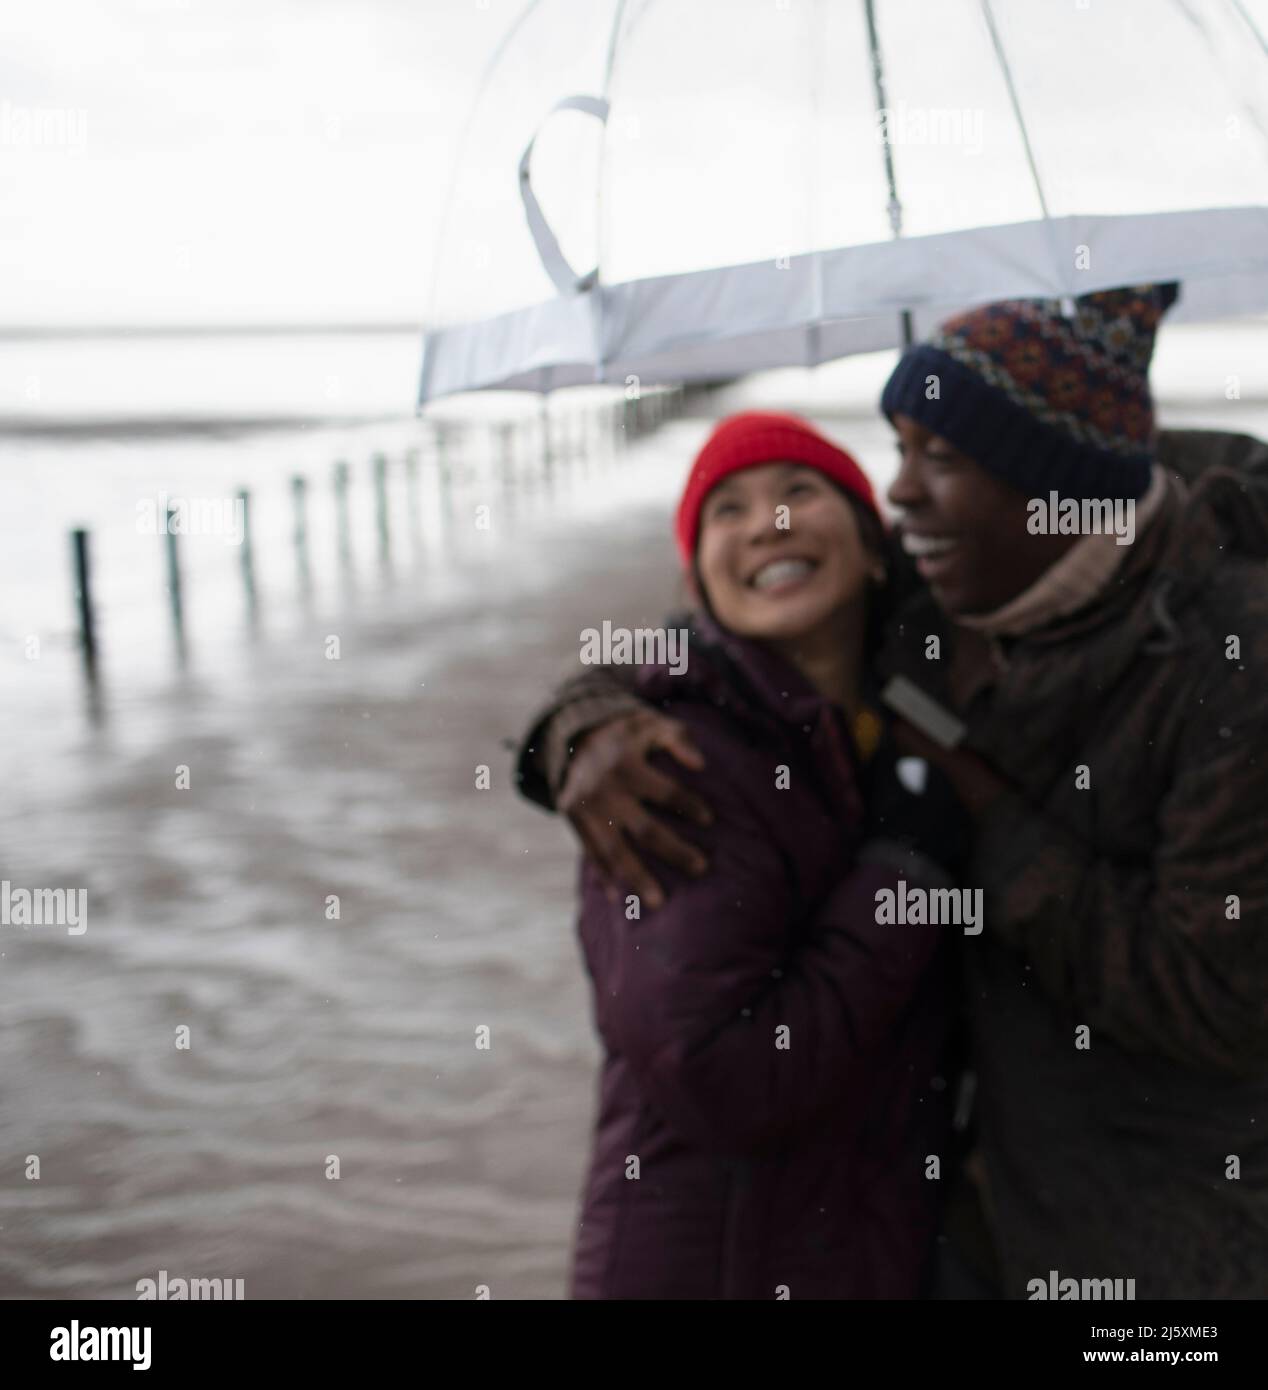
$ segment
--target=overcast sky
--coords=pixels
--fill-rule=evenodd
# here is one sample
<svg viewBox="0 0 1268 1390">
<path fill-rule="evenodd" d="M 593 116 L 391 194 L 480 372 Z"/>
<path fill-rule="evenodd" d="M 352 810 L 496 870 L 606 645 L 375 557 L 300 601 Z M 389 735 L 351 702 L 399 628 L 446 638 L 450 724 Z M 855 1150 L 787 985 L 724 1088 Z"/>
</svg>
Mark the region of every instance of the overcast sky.
<svg viewBox="0 0 1268 1390">
<path fill-rule="evenodd" d="M 12 0 L 0 10 L 0 325 L 397 322 L 467 318 L 539 301 L 552 293 L 519 204 L 518 159 L 534 130 L 533 183 L 575 271 L 599 262 L 614 282 L 888 238 L 887 197 L 862 6 L 846 0 L 629 0 L 600 181 L 598 124 L 573 112 L 542 120 L 560 94 L 600 91 L 614 0 L 538 0 L 481 106 L 444 244 L 437 237 L 459 137 L 487 61 L 528 0 Z M 997 0 L 993 6 L 1053 216 L 1229 206 L 1268 202 L 1268 110 L 1262 48 L 1222 0 L 1165 6 L 1160 0 Z M 1041 215 L 1008 88 L 977 0 L 887 0 L 877 7 L 906 236 L 1030 219 Z M 956 118 L 946 138 L 926 138 L 925 114 Z M 1267 30 L 1268 0 L 1242 2 Z M 1148 62 L 1123 66 L 1148 36 Z M 445 272 L 429 294 L 438 244 Z"/>
<path fill-rule="evenodd" d="M 436 221 L 457 125 L 466 111 L 484 60 L 524 0 L 38 0 L 14 1 L 0 15 L 0 324 L 421 320 Z"/>
</svg>

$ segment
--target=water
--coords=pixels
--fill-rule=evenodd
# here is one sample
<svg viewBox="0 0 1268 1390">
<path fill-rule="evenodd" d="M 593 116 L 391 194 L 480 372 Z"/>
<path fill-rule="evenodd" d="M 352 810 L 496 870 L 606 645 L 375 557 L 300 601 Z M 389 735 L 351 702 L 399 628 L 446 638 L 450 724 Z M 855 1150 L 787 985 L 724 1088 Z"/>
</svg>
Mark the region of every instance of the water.
<svg viewBox="0 0 1268 1390">
<path fill-rule="evenodd" d="M 561 1295 L 588 1130 L 595 1051 L 572 928 L 573 850 L 562 827 L 516 798 L 507 747 L 561 667 L 606 582 L 649 621 L 673 598 L 663 503 L 704 424 L 683 421 L 617 459 L 595 438 L 584 465 L 568 453 L 547 486 L 524 435 L 515 487 L 504 490 L 475 430 L 455 459 L 447 516 L 430 436 L 410 418 L 152 438 L 120 425 L 107 439 L 26 434 L 5 443 L 5 702 L 22 733 L 4 751 L 3 873 L 16 887 L 71 886 L 88 890 L 88 930 L 0 927 L 0 1026 L 9 1042 L 0 1115 L 0 1160 L 17 1174 L 38 1154 L 41 1179 L 7 1184 L 0 1196 L 0 1294 L 133 1298 L 137 1280 L 158 1275 L 244 1278 L 247 1297 L 470 1296 L 484 1283 L 496 1297 Z M 213 495 L 251 485 L 260 618 L 250 624 L 236 550 L 219 537 L 182 538 L 189 654 L 177 669 L 163 590 L 162 538 L 136 533 L 135 502 L 158 492 Z M 104 721 L 86 719 L 70 617 L 65 526 L 80 519 L 92 527 L 102 621 Z M 303 596 L 292 546 L 289 478 L 310 476 L 312 595 Z M 352 569 L 338 564 L 330 466 L 342 456 L 351 464 Z M 369 458 L 387 454 L 391 553 L 380 563 Z M 402 458 L 421 448 L 415 526 Z M 41 657 L 27 660 L 21 638 L 40 635 Z M 477 765 L 490 767 L 492 789 L 476 791 Z M 491 530 L 476 529 L 476 506 L 490 506 Z M 491 1029 L 492 1048 L 476 1050 L 479 1026 Z M 177 766 L 190 768 L 189 790 L 177 790 Z"/>
<path fill-rule="evenodd" d="M 132 1298 L 139 1278 L 243 1277 L 247 1296 L 471 1298 L 482 1283 L 497 1297 L 561 1297 L 589 1131 L 597 1054 L 573 931 L 574 849 L 565 828 L 515 796 L 508 746 L 573 657 L 582 627 L 656 622 L 679 595 L 668 514 L 706 420 L 677 420 L 615 457 L 599 437 L 542 482 L 531 431 L 519 435 L 521 481 L 503 490 L 484 426 L 502 408 L 535 415 L 534 402 L 462 403 L 473 426 L 457 452 L 447 515 L 432 435 L 398 406 L 417 357 L 412 336 L 308 345 L 349 387 L 333 422 L 288 352 L 276 385 L 247 400 L 223 385 L 238 372 L 261 381 L 274 355 L 260 340 L 222 341 L 200 372 L 189 364 L 207 345 L 150 344 L 145 355 L 40 367 L 61 382 L 58 409 L 12 411 L 0 447 L 0 677 L 11 736 L 1 752 L 0 872 L 15 885 L 86 888 L 88 931 L 0 926 L 0 1027 L 8 1045 L 0 1088 L 0 1295 Z M 1167 419 L 1268 432 L 1265 334 L 1186 337 L 1173 353 Z M 245 484 L 252 492 L 259 614 L 251 621 L 236 549 L 217 536 L 183 537 L 188 661 L 177 667 L 164 587 L 162 538 L 137 532 L 137 502 L 158 495 L 229 495 Z M 871 410 L 884 359 L 762 379 L 721 398 L 805 407 L 854 448 L 882 487 L 892 464 L 888 432 Z M 101 618 L 103 719 L 89 720 L 74 642 L 66 529 L 91 526 Z M 309 478 L 311 593 L 302 588 L 291 535 L 290 478 Z M 342 457 L 351 467 L 352 567 L 339 565 L 331 466 Z M 390 552 L 379 561 L 370 459 L 388 456 Z M 1245 362 L 1242 402 L 1223 400 L 1222 377 Z M 408 492 L 404 455 L 420 449 L 417 497 Z M 491 529 L 476 528 L 476 507 L 489 506 Z M 21 1177 L 38 1154 L 39 1182 Z"/>
</svg>

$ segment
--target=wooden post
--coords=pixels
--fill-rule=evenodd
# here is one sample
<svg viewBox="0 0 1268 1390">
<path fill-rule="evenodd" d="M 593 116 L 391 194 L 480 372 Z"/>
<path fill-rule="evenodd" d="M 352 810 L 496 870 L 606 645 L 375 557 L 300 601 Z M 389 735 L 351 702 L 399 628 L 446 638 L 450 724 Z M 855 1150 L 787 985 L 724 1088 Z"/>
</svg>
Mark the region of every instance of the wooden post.
<svg viewBox="0 0 1268 1390">
<path fill-rule="evenodd" d="M 502 420 L 495 427 L 495 450 L 500 486 L 504 507 L 508 515 L 515 509 L 515 462 L 514 427 L 511 422 Z"/>
<path fill-rule="evenodd" d="M 86 677 L 91 685 L 96 684 L 98 673 L 97 659 L 98 655 L 94 607 L 92 599 L 89 548 L 89 533 L 84 529 L 73 529 L 71 536 L 75 583 L 75 593 L 79 623 L 80 644 Z"/>
<path fill-rule="evenodd" d="M 258 597 L 254 570 L 250 523 L 249 491 L 242 489 L 237 493 L 237 500 L 242 504 L 243 518 L 243 538 L 241 546 L 241 565 L 249 619 L 253 626 L 258 617 Z"/>
<path fill-rule="evenodd" d="M 386 481 L 387 459 L 382 453 L 375 453 L 372 461 L 375 495 L 376 517 L 376 528 L 378 540 L 378 555 L 380 566 L 386 569 L 390 563 L 390 540 Z"/>
<path fill-rule="evenodd" d="M 294 523 L 293 528 L 293 537 L 299 586 L 302 595 L 308 597 L 311 593 L 311 573 L 307 543 L 306 506 L 307 486 L 305 478 L 299 475 L 291 477 L 291 487 Z"/>
<path fill-rule="evenodd" d="M 438 477 L 441 494 L 441 502 L 444 515 L 448 518 L 452 513 L 452 464 L 450 455 L 451 443 L 451 432 L 444 423 L 437 421 L 434 426 L 437 456 Z"/>
<path fill-rule="evenodd" d="M 506 421 L 499 421 L 494 428 L 495 452 L 500 485 L 503 492 L 509 493 L 514 483 L 514 462 L 512 425 Z"/>
<path fill-rule="evenodd" d="M 553 448 L 551 422 L 548 403 L 548 395 L 543 394 L 540 399 L 540 410 L 539 414 L 541 439 L 542 469 L 542 476 L 545 486 L 549 489 L 553 481 Z"/>
<path fill-rule="evenodd" d="M 593 435 L 593 413 L 591 409 L 587 408 L 578 412 L 578 436 L 580 456 L 580 468 L 584 476 L 588 475 L 594 462 Z"/>
<path fill-rule="evenodd" d="M 166 512 L 165 531 L 166 536 L 167 584 L 177 657 L 180 664 L 185 665 L 187 654 L 183 616 L 183 598 L 176 533 L 173 529 L 173 520 L 177 513 L 174 508 L 169 507 Z"/>
<path fill-rule="evenodd" d="M 408 520 L 414 554 L 419 557 L 423 550 L 423 543 L 419 494 L 419 450 L 412 447 L 405 454 L 406 489 Z"/>
<path fill-rule="evenodd" d="M 352 567 L 352 559 L 350 529 L 348 510 L 348 463 L 339 460 L 334 467 L 334 486 L 336 509 L 339 560 L 342 570 L 349 571 Z"/>
</svg>

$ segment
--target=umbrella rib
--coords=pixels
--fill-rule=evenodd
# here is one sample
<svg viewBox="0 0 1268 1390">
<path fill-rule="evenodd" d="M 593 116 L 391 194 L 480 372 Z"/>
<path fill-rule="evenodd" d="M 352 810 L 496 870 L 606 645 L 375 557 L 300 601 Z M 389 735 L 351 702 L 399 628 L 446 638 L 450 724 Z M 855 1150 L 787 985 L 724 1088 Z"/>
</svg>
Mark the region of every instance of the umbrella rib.
<svg viewBox="0 0 1268 1390">
<path fill-rule="evenodd" d="M 883 123 L 884 137 L 882 144 L 884 163 L 889 194 L 888 215 L 894 239 L 901 239 L 903 208 L 897 190 L 883 66 L 873 0 L 863 0 L 867 28 L 872 70 L 874 95 L 878 114 Z M 913 341 L 913 323 L 910 309 L 904 308 L 900 315 L 902 347 L 909 347 Z"/>
<path fill-rule="evenodd" d="M 594 303 L 600 311 L 603 303 L 603 270 L 606 259 L 604 193 L 609 140 L 609 124 L 605 121 L 602 129 L 599 170 L 596 192 L 596 245 Z M 627 0 L 616 0 L 606 54 L 601 96 L 610 107 L 611 88 L 618 46 Z M 607 357 L 601 326 L 595 332 L 596 371 L 600 380 L 606 380 Z"/>
<path fill-rule="evenodd" d="M 478 107 L 487 89 L 495 68 L 515 35 L 523 26 L 532 12 L 538 8 L 542 0 L 528 0 L 523 9 L 505 32 L 486 63 L 478 81 L 475 93 L 470 102 L 456 142 L 437 231 L 431 281 L 433 292 L 439 277 L 440 259 L 449 227 L 454 199 L 463 160 Z"/>
<path fill-rule="evenodd" d="M 878 116 L 885 120 L 885 137 L 882 143 L 883 154 L 889 197 L 888 214 L 893 234 L 896 238 L 901 236 L 903 208 L 897 193 L 893 154 L 888 124 L 884 72 L 875 15 L 874 0 L 864 0 L 864 5 L 868 34 L 872 70 L 874 94 Z"/>
<path fill-rule="evenodd" d="M 617 44 L 627 0 L 617 0 L 613 15 L 613 23 L 610 31 L 605 64 L 602 96 L 608 98 L 614 67 Z"/>
<path fill-rule="evenodd" d="M 1230 0 L 1231 4 L 1266 54 L 1268 54 L 1268 42 L 1258 28 L 1253 18 L 1248 12 L 1241 0 Z"/>
<path fill-rule="evenodd" d="M 1268 57 L 1268 42 L 1258 28 L 1252 17 L 1247 11 L 1241 0 L 1229 0 L 1232 8 L 1246 26 L 1264 54 Z M 1254 106 L 1244 100 L 1243 104 L 1252 123 L 1268 145 L 1268 131 Z"/>
<path fill-rule="evenodd" d="M 1183 17 L 1199 32 L 1213 58 L 1219 60 L 1215 42 L 1207 26 L 1189 7 L 1184 0 L 1173 0 Z M 1231 0 L 1232 9 L 1244 22 L 1261 49 L 1268 55 L 1268 46 L 1239 0 Z M 1264 140 L 1268 143 L 1268 132 L 1255 106 L 1243 98 L 1239 92 L 1238 99 L 1253 126 Z"/>
<path fill-rule="evenodd" d="M 810 262 L 813 279 L 813 317 L 808 329 L 804 353 L 807 367 L 813 368 L 821 362 L 822 328 L 824 312 L 822 253 L 820 235 L 823 224 L 821 196 L 817 174 L 820 167 L 823 114 L 823 89 L 822 72 L 826 33 L 822 0 L 813 0 L 810 23 L 808 27 L 811 47 L 810 61 L 811 83 L 812 175 L 809 186 L 809 231 L 808 240 L 812 253 Z"/>
<path fill-rule="evenodd" d="M 1050 214 L 1039 175 L 1026 123 L 1023 115 L 1009 64 L 997 29 L 989 0 L 981 0 L 981 7 L 995 53 L 999 64 L 1022 140 L 1027 161 L 1044 220 L 1050 220 Z"/>
</svg>

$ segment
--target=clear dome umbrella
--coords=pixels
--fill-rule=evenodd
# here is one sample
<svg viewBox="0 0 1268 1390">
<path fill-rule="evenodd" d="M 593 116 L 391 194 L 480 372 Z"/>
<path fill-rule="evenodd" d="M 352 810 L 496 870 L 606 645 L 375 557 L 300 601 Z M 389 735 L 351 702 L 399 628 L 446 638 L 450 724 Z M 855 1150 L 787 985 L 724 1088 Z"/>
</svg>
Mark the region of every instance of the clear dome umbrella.
<svg viewBox="0 0 1268 1390">
<path fill-rule="evenodd" d="M 895 346 L 959 307 L 1023 295 L 1065 298 L 1108 287 L 1176 278 L 1184 286 L 1172 320 L 1213 318 L 1268 309 L 1268 0 L 730 0 L 531 0 L 492 55 L 457 155 L 433 271 L 419 400 L 480 388 L 549 389 L 637 377 L 642 384 L 722 378 Z"/>
</svg>

